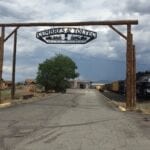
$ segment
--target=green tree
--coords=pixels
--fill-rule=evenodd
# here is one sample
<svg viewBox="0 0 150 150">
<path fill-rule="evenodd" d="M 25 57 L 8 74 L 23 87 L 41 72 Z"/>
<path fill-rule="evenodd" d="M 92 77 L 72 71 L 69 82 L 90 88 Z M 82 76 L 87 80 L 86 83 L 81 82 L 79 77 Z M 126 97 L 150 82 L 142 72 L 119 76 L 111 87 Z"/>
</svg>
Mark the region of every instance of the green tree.
<svg viewBox="0 0 150 150">
<path fill-rule="evenodd" d="M 69 87 L 69 83 L 68 81 L 69 79 L 73 79 L 77 77 L 78 77 L 79 74 L 76 71 L 77 67 L 73 60 L 67 56 L 61 55 L 63 54 L 58 54 L 50 59 L 46 59 L 43 63 L 39 64 L 36 80 L 38 84 L 44 86 L 45 88 L 45 92 L 47 92 L 49 90 L 54 90 L 57 92 L 65 92 L 67 87 Z"/>
</svg>

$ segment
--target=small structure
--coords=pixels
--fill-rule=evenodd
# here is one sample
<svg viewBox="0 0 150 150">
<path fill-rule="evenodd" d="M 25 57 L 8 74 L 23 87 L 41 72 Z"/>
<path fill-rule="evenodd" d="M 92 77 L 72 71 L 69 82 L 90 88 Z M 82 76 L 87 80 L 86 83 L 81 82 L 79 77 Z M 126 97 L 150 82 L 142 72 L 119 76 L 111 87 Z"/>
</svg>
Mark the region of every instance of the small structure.
<svg viewBox="0 0 150 150">
<path fill-rule="evenodd" d="M 70 88 L 77 89 L 87 89 L 91 87 L 91 81 L 84 80 L 80 80 L 74 79 L 76 80 L 69 80 L 70 86 Z"/>
<path fill-rule="evenodd" d="M 25 92 L 35 92 L 36 90 L 36 81 L 33 79 L 26 79 L 24 83 L 25 85 Z"/>
<path fill-rule="evenodd" d="M 36 81 L 33 79 L 26 79 L 25 81 L 25 85 L 31 85 L 36 84 Z"/>
<path fill-rule="evenodd" d="M 1 82 L 0 89 L 4 89 L 2 90 L 7 89 L 8 89 L 12 87 L 12 81 L 7 81 L 9 80 L 6 81 L 4 80 Z"/>
<path fill-rule="evenodd" d="M 103 83 L 97 83 L 99 82 L 95 83 L 94 82 L 91 84 L 91 88 L 93 88 L 99 90 L 103 89 L 105 84 Z"/>
</svg>

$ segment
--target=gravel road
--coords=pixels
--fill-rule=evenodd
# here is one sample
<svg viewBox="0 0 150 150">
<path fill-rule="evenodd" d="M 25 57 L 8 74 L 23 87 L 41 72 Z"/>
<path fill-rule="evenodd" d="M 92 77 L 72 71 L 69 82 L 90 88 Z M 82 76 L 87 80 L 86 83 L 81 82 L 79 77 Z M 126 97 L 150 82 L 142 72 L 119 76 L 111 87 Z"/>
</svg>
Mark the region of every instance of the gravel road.
<svg viewBox="0 0 150 150">
<path fill-rule="evenodd" d="M 39 101 L 27 104 L 22 104 L 11 107 L 10 108 L 0 109 L 0 150 L 149 150 L 150 148 L 150 120 L 149 122 L 150 116 L 144 116 L 130 112 L 121 112 L 112 105 L 110 101 L 97 91 L 93 90 L 68 90 L 67 94 L 52 94 L 44 100 Z"/>
</svg>

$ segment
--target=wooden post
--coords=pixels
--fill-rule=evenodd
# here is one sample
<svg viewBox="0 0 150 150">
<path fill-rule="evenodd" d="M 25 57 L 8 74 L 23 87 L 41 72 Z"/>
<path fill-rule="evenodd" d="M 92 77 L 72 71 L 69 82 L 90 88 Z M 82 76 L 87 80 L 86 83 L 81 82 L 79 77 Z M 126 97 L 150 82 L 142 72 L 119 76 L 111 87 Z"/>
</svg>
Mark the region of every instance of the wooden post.
<svg viewBox="0 0 150 150">
<path fill-rule="evenodd" d="M 13 59 L 12 72 L 12 84 L 11 95 L 11 99 L 14 99 L 15 95 L 15 79 L 16 65 L 16 56 L 17 42 L 17 29 L 14 33 L 14 42 L 13 55 Z"/>
<path fill-rule="evenodd" d="M 133 86 L 132 79 L 132 71 L 133 73 L 132 69 L 133 65 L 132 67 L 132 56 L 133 58 L 132 53 L 132 47 L 133 49 L 132 44 L 132 38 L 131 29 L 131 25 L 127 25 L 127 51 L 126 56 L 127 54 L 126 59 L 126 72 L 127 70 L 126 75 L 126 107 L 127 109 L 131 109 L 132 107 L 132 91 L 133 87 L 131 86 Z"/>
<path fill-rule="evenodd" d="M 133 108 L 137 107 L 136 106 L 136 54 L 135 45 L 133 45 L 133 56 L 132 54 L 133 58 Z"/>
<path fill-rule="evenodd" d="M 1 96 L 2 84 L 2 65 L 3 57 L 2 59 L 3 54 L 2 45 L 2 38 L 0 36 L 0 104 L 2 103 L 1 100 L 2 102 L 1 98 L 2 100 Z"/>
<path fill-rule="evenodd" d="M 3 63 L 4 49 L 4 42 L 5 32 L 5 28 L 3 25 L 1 28 L 0 44 L 0 103 L 2 103 L 1 91 L 2 87 L 1 88 L 2 83 L 2 79 L 3 67 Z"/>
<path fill-rule="evenodd" d="M 131 33 L 131 25 L 127 25 L 127 55 L 126 57 L 127 68 L 126 85 L 126 105 L 127 109 L 133 109 L 136 105 L 136 65 L 135 50 L 135 46 L 133 44 L 133 37 Z"/>
</svg>

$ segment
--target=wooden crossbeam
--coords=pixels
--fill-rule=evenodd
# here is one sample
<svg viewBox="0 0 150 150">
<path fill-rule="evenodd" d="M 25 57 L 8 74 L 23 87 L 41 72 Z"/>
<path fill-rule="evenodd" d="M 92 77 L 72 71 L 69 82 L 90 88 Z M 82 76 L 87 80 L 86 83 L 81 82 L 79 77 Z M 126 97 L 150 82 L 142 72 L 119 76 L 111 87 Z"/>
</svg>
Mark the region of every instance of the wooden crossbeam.
<svg viewBox="0 0 150 150">
<path fill-rule="evenodd" d="M 11 27 L 22 27 L 37 26 L 83 26 L 98 25 L 134 25 L 138 24 L 138 20 L 113 20 L 111 21 L 93 21 L 77 22 L 39 22 L 23 23 L 0 23 L 0 26 Z"/>
</svg>

